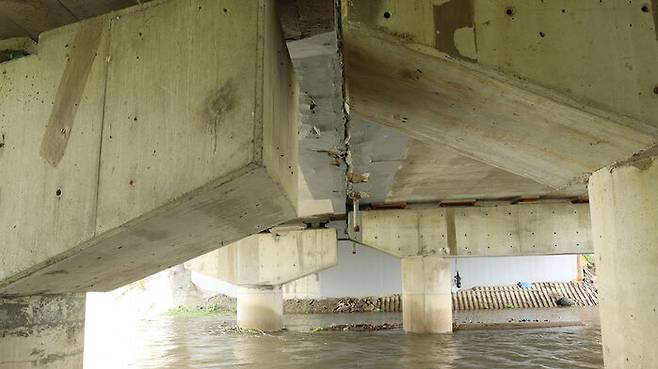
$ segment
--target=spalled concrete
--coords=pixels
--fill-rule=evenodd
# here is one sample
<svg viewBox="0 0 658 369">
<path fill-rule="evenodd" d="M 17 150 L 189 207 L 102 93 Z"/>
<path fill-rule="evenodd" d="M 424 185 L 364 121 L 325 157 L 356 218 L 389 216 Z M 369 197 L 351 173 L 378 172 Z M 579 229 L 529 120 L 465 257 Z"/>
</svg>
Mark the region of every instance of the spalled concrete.
<svg viewBox="0 0 658 369">
<path fill-rule="evenodd" d="M 0 297 L 0 369 L 25 369 L 29 368 L 56 369 L 82 369 L 83 362 L 85 304 L 85 294 L 69 295 L 39 296 L 8 299 Z"/>
<path fill-rule="evenodd" d="M 658 318 L 658 294 L 655 287 L 658 282 L 658 171 L 658 157 L 646 157 L 625 164 L 600 170 L 593 175 L 589 184 L 593 236 L 598 277 L 602 338 L 605 367 L 609 369 L 637 369 L 654 367 L 658 361 L 658 352 L 655 347 L 658 340 L 658 332 L 655 328 Z"/>
</svg>

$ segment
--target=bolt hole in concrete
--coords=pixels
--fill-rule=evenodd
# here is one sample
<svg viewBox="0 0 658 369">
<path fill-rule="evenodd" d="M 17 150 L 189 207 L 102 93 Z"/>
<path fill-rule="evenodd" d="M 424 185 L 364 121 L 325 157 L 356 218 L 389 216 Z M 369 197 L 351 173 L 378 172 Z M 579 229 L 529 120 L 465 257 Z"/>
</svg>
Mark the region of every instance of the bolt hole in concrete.
<svg viewBox="0 0 658 369">
<path fill-rule="evenodd" d="M 653 89 L 653 93 L 657 95 L 658 95 L 658 85 L 656 85 Z"/>
<path fill-rule="evenodd" d="M 56 196 L 59 197 L 62 195 L 62 190 L 58 188 L 56 191 Z"/>
<path fill-rule="evenodd" d="M 649 6 L 646 4 L 644 4 L 641 9 L 643 12 L 648 13 L 649 11 Z"/>
<path fill-rule="evenodd" d="M 512 7 L 507 7 L 505 10 L 505 14 L 509 16 L 513 16 L 515 13 L 515 9 Z"/>
<path fill-rule="evenodd" d="M 391 18 L 391 13 L 389 11 L 385 11 L 383 16 L 385 16 L 383 17 L 387 19 Z"/>
</svg>

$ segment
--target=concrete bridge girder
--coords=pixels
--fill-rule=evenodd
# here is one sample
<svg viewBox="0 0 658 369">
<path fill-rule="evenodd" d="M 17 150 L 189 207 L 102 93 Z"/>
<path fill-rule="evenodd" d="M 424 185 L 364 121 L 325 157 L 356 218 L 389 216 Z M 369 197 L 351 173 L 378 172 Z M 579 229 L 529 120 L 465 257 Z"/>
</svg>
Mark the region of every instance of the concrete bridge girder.
<svg viewBox="0 0 658 369">
<path fill-rule="evenodd" d="M 655 80 L 639 87 L 636 81 L 656 72 L 650 67 L 658 54 L 650 17 L 633 4 L 597 4 L 601 11 L 593 12 L 578 5 L 569 7 L 559 1 L 545 3 L 476 1 L 458 2 L 379 0 L 370 2 L 343 2 L 342 16 L 348 101 L 354 117 L 394 128 L 419 141 L 450 148 L 459 154 L 558 189 L 585 182 L 590 173 L 656 145 L 658 138 L 658 125 L 653 93 Z M 603 43 L 592 44 L 591 40 L 601 38 L 599 25 L 613 22 L 626 26 L 621 33 L 609 29 L 611 41 L 632 55 L 635 68 L 621 69 L 617 67 L 627 53 L 619 52 L 619 58 L 608 58 L 609 48 Z M 568 42 L 561 38 L 543 37 L 572 27 Z M 638 45 L 625 42 L 621 34 L 638 40 Z M 591 24 L 593 28 L 582 31 L 582 24 Z M 598 76 L 612 73 L 612 77 L 603 79 Z M 575 44 L 580 51 L 572 56 Z M 591 69 L 600 68 L 597 77 Z M 640 26 L 627 28 L 629 22 Z M 551 18 L 550 27 L 544 18 Z"/>
<path fill-rule="evenodd" d="M 589 204 L 555 203 L 484 207 L 460 207 L 426 208 L 394 210 L 366 210 L 357 212 L 358 231 L 354 231 L 354 225 L 349 226 L 350 238 L 354 241 L 377 249 L 400 258 L 427 255 L 434 255 L 446 257 L 493 256 L 516 256 L 593 253 L 590 226 Z M 348 218 L 353 223 L 354 216 L 352 212 Z"/>
<path fill-rule="evenodd" d="M 273 6 L 269 1 L 221 1 L 198 0 L 154 2 L 76 23 L 42 34 L 35 54 L 0 64 L 1 137 L 0 170 L 7 179 L 1 186 L 0 228 L 6 252 L 0 258 L 0 295 L 25 295 L 110 290 L 234 241 L 297 217 L 298 167 L 297 130 L 298 85 Z"/>
</svg>

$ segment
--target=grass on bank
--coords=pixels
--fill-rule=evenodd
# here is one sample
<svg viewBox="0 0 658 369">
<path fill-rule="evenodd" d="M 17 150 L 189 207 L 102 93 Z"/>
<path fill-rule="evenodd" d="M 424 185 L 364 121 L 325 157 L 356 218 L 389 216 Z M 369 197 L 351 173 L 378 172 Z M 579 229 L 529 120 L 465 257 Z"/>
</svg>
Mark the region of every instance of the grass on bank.
<svg viewBox="0 0 658 369">
<path fill-rule="evenodd" d="M 209 305 L 205 306 L 201 306 L 193 308 L 185 306 L 179 306 L 175 308 L 167 310 L 164 315 L 172 317 L 201 317 L 217 315 L 230 315 L 234 314 L 234 311 L 222 308 L 216 305 Z"/>
</svg>

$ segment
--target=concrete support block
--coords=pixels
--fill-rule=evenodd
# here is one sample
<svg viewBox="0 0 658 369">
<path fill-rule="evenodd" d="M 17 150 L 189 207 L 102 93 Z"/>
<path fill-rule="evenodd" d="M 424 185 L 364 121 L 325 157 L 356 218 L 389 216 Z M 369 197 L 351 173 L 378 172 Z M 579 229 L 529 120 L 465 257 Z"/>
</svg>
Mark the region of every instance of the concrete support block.
<svg viewBox="0 0 658 369">
<path fill-rule="evenodd" d="M 656 288 L 658 281 L 658 157 L 641 159 L 633 162 L 601 170 L 593 174 L 589 183 L 589 193 L 598 278 L 603 350 L 606 369 L 653 368 L 658 361 L 658 351 L 655 346 L 658 341 L 658 295 Z"/>
<path fill-rule="evenodd" d="M 83 369 L 85 303 L 85 295 L 81 294 L 68 295 L 35 296 L 9 299 L 0 297 L 0 369 L 25 369 L 29 368 L 52 369 Z"/>
<path fill-rule="evenodd" d="M 436 256 L 418 256 L 403 258 L 401 263 L 403 288 L 402 300 L 403 306 L 403 327 L 406 332 L 415 333 L 447 333 L 452 332 L 453 322 L 452 316 L 451 271 L 449 259 Z"/>
<path fill-rule="evenodd" d="M 237 285 L 279 285 L 293 281 L 331 267 L 335 266 L 337 262 L 337 245 L 336 230 L 331 228 L 325 229 L 312 229 L 274 233 L 262 233 L 250 236 L 202 256 L 196 258 L 186 263 L 187 267 L 193 271 Z"/>
<path fill-rule="evenodd" d="M 240 328 L 256 329 L 268 332 L 280 331 L 283 327 L 283 300 L 281 286 L 243 286 L 238 289 L 237 302 L 237 323 Z"/>
</svg>

